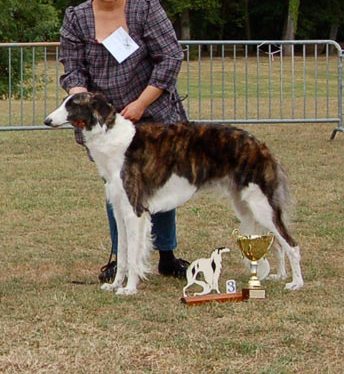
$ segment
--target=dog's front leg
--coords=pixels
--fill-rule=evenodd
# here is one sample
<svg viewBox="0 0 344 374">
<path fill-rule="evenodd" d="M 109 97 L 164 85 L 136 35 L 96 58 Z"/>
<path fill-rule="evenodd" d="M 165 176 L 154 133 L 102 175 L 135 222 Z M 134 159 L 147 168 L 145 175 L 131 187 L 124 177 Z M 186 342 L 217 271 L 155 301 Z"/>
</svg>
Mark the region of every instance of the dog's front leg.
<svg viewBox="0 0 344 374">
<path fill-rule="evenodd" d="M 122 287 L 125 277 L 127 274 L 127 254 L 128 250 L 127 243 L 128 241 L 124 222 L 123 217 L 120 210 L 120 206 L 114 207 L 114 213 L 116 221 L 118 234 L 117 262 L 117 270 L 115 278 L 113 283 L 104 283 L 101 287 L 102 290 L 109 291 L 113 291 L 118 289 Z"/>
<path fill-rule="evenodd" d="M 142 244 L 142 230 L 144 223 L 144 217 L 137 217 L 133 211 L 125 217 L 125 221 L 126 235 L 128 239 L 127 246 L 128 250 L 127 257 L 127 275 L 128 277 L 126 286 L 118 288 L 116 294 L 121 295 L 132 295 L 137 293 L 137 286 L 139 282 L 140 256 L 140 252 Z"/>
<path fill-rule="evenodd" d="M 127 277 L 128 246 L 128 241 L 131 240 L 127 236 L 125 225 L 123 218 L 116 215 L 117 228 L 118 232 L 118 239 L 117 262 L 117 272 L 113 284 L 113 289 L 116 290 L 120 289 L 123 285 L 126 275 Z"/>
</svg>

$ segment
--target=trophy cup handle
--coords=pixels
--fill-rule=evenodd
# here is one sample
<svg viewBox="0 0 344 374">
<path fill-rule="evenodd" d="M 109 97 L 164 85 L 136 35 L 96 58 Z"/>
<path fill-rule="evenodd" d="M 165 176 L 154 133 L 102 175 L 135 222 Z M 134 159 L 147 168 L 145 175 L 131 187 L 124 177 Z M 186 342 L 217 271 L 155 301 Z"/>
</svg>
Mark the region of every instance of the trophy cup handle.
<svg viewBox="0 0 344 374">
<path fill-rule="evenodd" d="M 235 229 L 233 230 L 231 235 L 237 239 L 240 234 L 240 233 L 239 229 Z"/>
</svg>

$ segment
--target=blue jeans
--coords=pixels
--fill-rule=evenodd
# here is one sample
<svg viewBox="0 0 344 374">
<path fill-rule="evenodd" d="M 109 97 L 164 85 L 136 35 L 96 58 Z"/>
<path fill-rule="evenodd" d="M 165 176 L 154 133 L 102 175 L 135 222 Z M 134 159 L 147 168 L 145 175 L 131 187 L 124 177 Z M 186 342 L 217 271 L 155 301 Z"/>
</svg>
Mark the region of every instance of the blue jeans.
<svg viewBox="0 0 344 374">
<path fill-rule="evenodd" d="M 176 232 L 176 213 L 175 209 L 167 212 L 157 213 L 152 215 L 152 227 L 153 243 L 155 248 L 161 251 L 170 251 L 175 249 L 177 245 Z M 115 219 L 113 212 L 112 205 L 108 202 L 106 202 L 106 207 L 108 218 L 110 230 L 112 245 L 112 250 L 114 254 L 117 254 L 117 248 L 118 236 L 117 227 Z"/>
</svg>

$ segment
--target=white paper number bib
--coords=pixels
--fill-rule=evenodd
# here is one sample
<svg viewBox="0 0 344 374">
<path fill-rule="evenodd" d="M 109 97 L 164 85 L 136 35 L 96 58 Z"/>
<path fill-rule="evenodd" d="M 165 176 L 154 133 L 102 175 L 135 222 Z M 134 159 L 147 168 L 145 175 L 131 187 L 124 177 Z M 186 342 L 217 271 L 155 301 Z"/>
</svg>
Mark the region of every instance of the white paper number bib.
<svg viewBox="0 0 344 374">
<path fill-rule="evenodd" d="M 139 47 L 137 44 L 123 28 L 124 27 L 120 27 L 101 42 L 119 63 L 121 63 L 137 50 Z"/>
</svg>

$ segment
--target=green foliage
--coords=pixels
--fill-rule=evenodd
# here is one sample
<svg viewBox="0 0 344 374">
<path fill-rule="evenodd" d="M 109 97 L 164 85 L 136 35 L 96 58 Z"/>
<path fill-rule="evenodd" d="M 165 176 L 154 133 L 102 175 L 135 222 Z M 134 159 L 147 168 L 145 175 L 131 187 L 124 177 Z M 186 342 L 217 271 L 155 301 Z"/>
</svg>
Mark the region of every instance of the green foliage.
<svg viewBox="0 0 344 374">
<path fill-rule="evenodd" d="M 169 17 L 173 20 L 176 20 L 179 16 L 181 14 L 186 11 L 191 11 L 192 15 L 199 12 L 204 16 L 203 21 L 206 25 L 209 22 L 215 24 L 218 22 L 224 22 L 224 19 L 222 17 L 218 18 L 223 1 L 224 0 L 161 0 L 161 2 L 167 12 Z"/>
<path fill-rule="evenodd" d="M 65 9 L 70 6 L 75 6 L 81 3 L 83 1 L 79 0 L 52 0 L 52 3 L 55 9 L 58 11 L 59 14 L 60 24 L 62 21 Z"/>
<path fill-rule="evenodd" d="M 162 4 L 164 5 L 167 10 L 169 15 L 173 17 L 187 10 L 202 10 L 207 11 L 219 8 L 221 7 L 222 0 L 162 0 Z"/>
<path fill-rule="evenodd" d="M 0 6 L 1 10 L 0 17 L 0 40 L 3 42 L 29 42 L 39 41 L 56 40 L 59 24 L 58 12 L 54 7 L 50 1 L 38 0 L 25 1 L 15 0 L 0 0 Z"/>
<path fill-rule="evenodd" d="M 0 0 L 0 42 L 30 42 L 56 40 L 58 35 L 59 20 L 58 16 L 58 12 L 53 6 L 51 1 L 39 0 L 26 1 L 14 0 Z M 29 61 L 30 57 L 23 60 L 18 52 L 11 52 L 6 48 L 0 48 L 0 98 L 3 99 L 11 95 L 15 96 L 19 95 L 20 86 L 24 83 L 24 87 L 27 86 L 27 80 L 29 72 L 29 65 L 24 61 Z M 12 93 L 9 92 L 9 70 L 11 69 Z M 11 55 L 11 66 L 9 66 L 9 52 Z M 25 96 L 25 89 L 20 93 Z M 21 61 L 24 64 L 21 68 Z"/>
<path fill-rule="evenodd" d="M 319 0 L 315 2 L 312 0 L 303 0 L 300 4 L 299 23 L 297 35 L 299 39 L 327 39 L 329 36 L 330 27 L 334 24 L 339 26 L 339 33 L 337 40 L 343 40 L 344 36 L 344 2 L 341 0 Z"/>
</svg>

